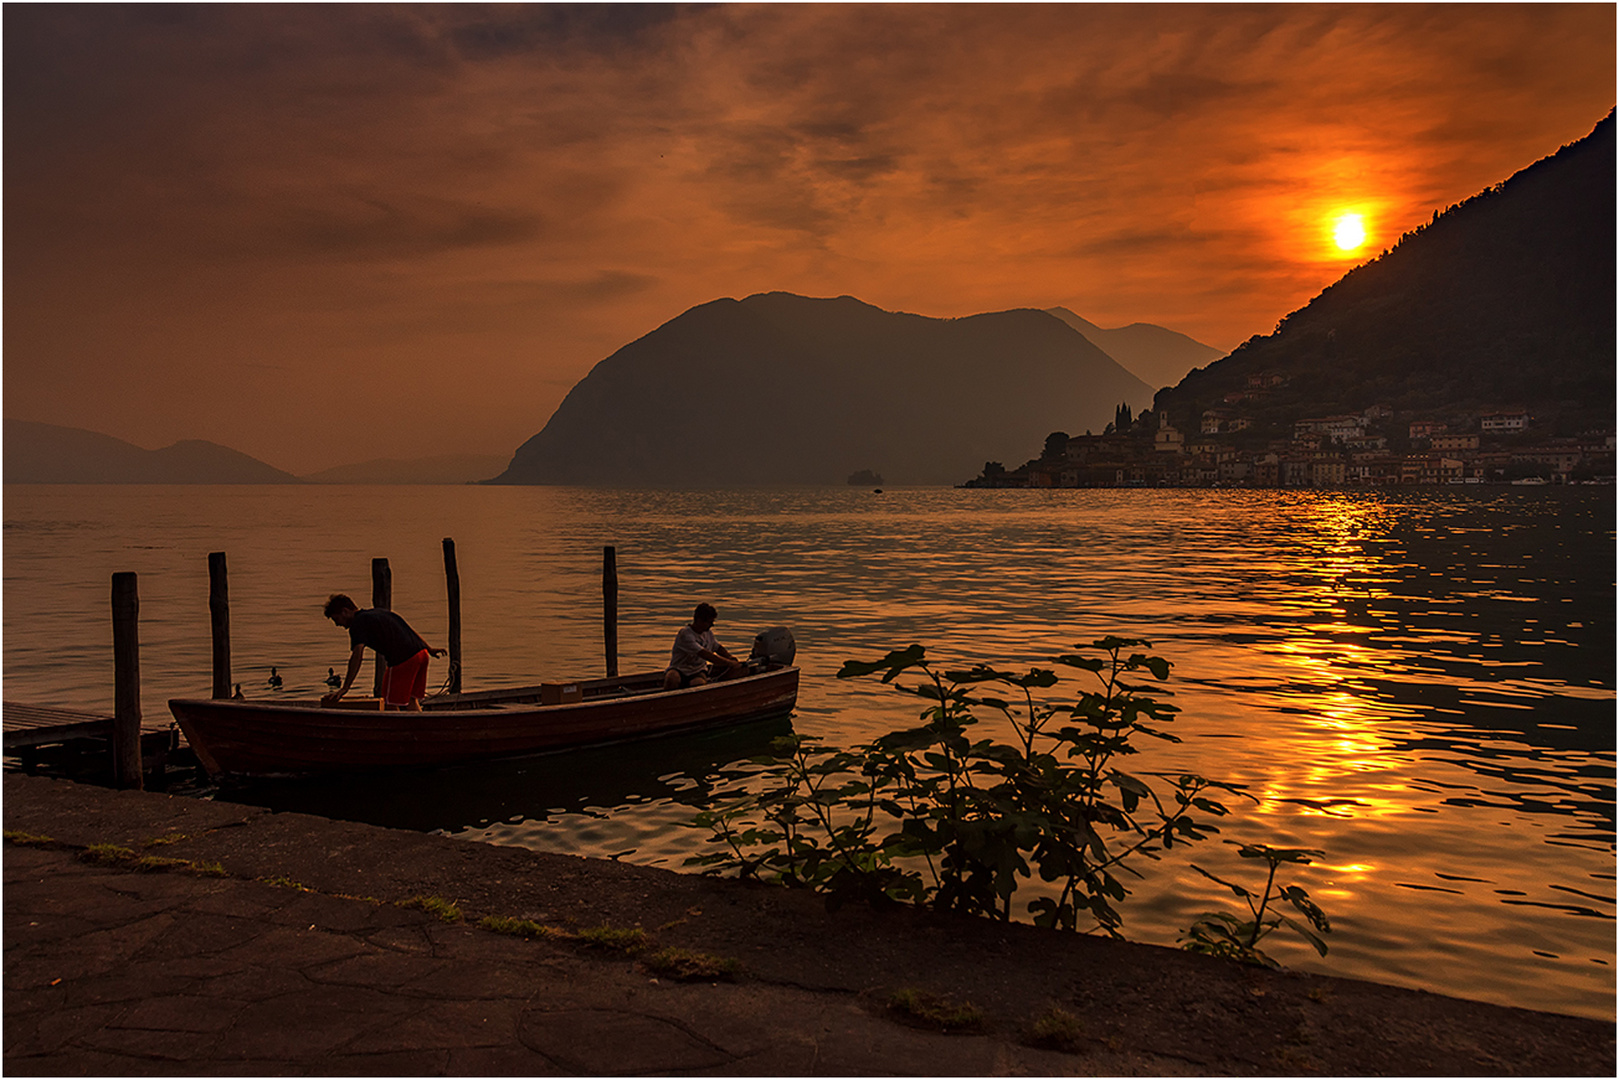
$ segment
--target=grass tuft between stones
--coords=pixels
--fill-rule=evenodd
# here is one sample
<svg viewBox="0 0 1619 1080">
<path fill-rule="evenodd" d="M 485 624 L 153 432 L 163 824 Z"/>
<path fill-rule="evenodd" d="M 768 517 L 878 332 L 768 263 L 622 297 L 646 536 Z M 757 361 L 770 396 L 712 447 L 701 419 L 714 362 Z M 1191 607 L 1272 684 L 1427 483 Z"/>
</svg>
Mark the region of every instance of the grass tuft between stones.
<svg viewBox="0 0 1619 1080">
<path fill-rule="evenodd" d="M 129 848 L 109 843 L 100 843 L 87 846 L 80 854 L 81 861 L 105 865 L 134 861 L 136 853 Z"/>
<path fill-rule="evenodd" d="M 1031 1022 L 1024 1033 L 1024 1042 L 1033 1047 L 1076 1053 L 1082 1048 L 1084 1037 L 1084 1026 L 1078 1017 L 1056 1005 L 1052 1005 Z"/>
<path fill-rule="evenodd" d="M 734 959 L 709 955 L 671 946 L 642 958 L 642 964 L 652 974 L 680 981 L 704 981 L 733 980 L 740 969 L 740 962 Z"/>
<path fill-rule="evenodd" d="M 962 1032 L 977 1031 L 983 1028 L 986 1018 L 982 1010 L 970 1002 L 957 1003 L 947 996 L 937 995 L 911 988 L 898 990 L 889 998 L 887 1004 L 891 1013 L 910 1023 L 947 1032 Z"/>
<path fill-rule="evenodd" d="M 576 936 L 565 930 L 544 925 L 532 920 L 498 916 L 486 916 L 477 923 L 479 928 L 495 933 L 532 939 L 570 940 Z"/>
<path fill-rule="evenodd" d="M 396 902 L 399 907 L 419 909 L 445 922 L 459 922 L 462 918 L 462 912 L 455 903 L 438 896 L 418 895 Z"/>
<path fill-rule="evenodd" d="M 617 928 L 604 924 L 600 926 L 580 930 L 577 934 L 578 939 L 588 945 L 632 955 L 642 952 L 648 945 L 647 935 L 640 927 L 626 928 Z"/>
</svg>

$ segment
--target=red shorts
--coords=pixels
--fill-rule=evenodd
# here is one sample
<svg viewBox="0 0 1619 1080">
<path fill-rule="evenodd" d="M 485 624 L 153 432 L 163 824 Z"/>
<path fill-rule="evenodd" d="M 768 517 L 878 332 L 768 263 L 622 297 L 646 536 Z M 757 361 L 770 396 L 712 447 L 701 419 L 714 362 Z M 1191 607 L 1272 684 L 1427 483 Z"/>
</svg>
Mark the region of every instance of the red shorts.
<svg viewBox="0 0 1619 1080">
<path fill-rule="evenodd" d="M 409 704 L 411 700 L 426 697 L 426 680 L 429 652 L 424 649 L 397 665 L 387 667 L 384 676 L 384 699 L 388 705 L 402 706 Z"/>
</svg>

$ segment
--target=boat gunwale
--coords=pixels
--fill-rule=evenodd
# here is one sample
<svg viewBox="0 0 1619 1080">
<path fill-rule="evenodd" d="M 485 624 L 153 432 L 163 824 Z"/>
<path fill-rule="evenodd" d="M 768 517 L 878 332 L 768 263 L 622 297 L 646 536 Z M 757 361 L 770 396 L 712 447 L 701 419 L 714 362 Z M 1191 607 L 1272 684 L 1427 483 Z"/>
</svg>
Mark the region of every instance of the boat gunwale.
<svg viewBox="0 0 1619 1080">
<path fill-rule="evenodd" d="M 535 701 L 504 701 L 487 697 L 483 703 L 464 708 L 425 706 L 420 715 L 446 718 L 486 716 L 491 713 L 572 711 L 604 706 L 614 706 L 702 694 L 777 678 L 800 670 L 794 665 L 787 665 L 755 674 L 672 690 L 656 689 L 635 693 L 600 697 L 590 700 L 545 704 Z M 169 698 L 168 703 L 172 714 L 175 706 L 225 708 L 231 711 L 273 711 L 350 718 L 374 716 L 397 716 L 405 710 L 336 708 L 320 704 L 319 699 L 275 702 L 261 699 L 205 698 Z M 474 692 L 483 695 L 508 695 L 536 696 L 542 691 L 539 685 Z M 622 677 L 624 681 L 647 677 L 647 673 Z M 584 682 L 604 680 L 574 680 Z"/>
</svg>

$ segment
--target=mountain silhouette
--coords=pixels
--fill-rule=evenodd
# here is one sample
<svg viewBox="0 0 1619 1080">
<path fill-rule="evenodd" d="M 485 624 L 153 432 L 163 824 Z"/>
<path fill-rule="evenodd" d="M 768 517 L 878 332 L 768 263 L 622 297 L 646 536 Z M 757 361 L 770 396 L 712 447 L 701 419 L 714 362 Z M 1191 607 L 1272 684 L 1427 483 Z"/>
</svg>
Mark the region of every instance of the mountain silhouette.
<svg viewBox="0 0 1619 1080">
<path fill-rule="evenodd" d="M 1136 323 L 1124 327 L 1104 329 L 1064 307 L 1053 307 L 1045 310 L 1069 325 L 1150 386 L 1158 388 L 1176 385 L 1190 370 L 1222 357 L 1221 351 L 1180 333 L 1154 324 Z"/>
<path fill-rule="evenodd" d="M 465 484 L 485 479 L 502 472 L 510 458 L 502 455 L 468 454 L 452 454 L 408 459 L 376 459 L 333 467 L 305 475 L 301 479 L 307 483 L 330 484 L 382 485 L 401 484 L 414 485 Z"/>
<path fill-rule="evenodd" d="M 298 478 L 233 449 L 202 440 L 185 440 L 159 450 L 147 450 L 119 439 L 87 430 L 6 418 L 4 422 L 4 483 L 113 484 L 266 484 L 300 483 Z"/>
<path fill-rule="evenodd" d="M 1172 422 L 1195 432 L 1198 416 L 1257 381 L 1276 387 L 1233 406 L 1254 420 L 1250 440 L 1283 435 L 1294 418 L 1360 411 L 1375 404 L 1388 404 L 1400 414 L 1463 424 L 1492 408 L 1526 407 L 1544 433 L 1556 435 L 1613 427 L 1615 398 L 1615 121 L 1611 111 L 1588 136 L 1435 216 L 1378 258 L 1355 269 L 1280 322 L 1274 334 L 1254 337 L 1232 353 L 1157 394 L 1155 408 L 1168 411 Z M 1043 430 L 1032 419 L 1026 431 Z"/>
<path fill-rule="evenodd" d="M 572 389 L 545 427 L 517 450 L 508 469 L 492 482 L 676 487 L 800 483 L 842 485 L 853 471 L 874 470 L 894 484 L 950 483 L 979 471 L 985 460 L 1021 453 L 1029 426 L 1081 431 L 1106 427 L 1120 401 L 1144 408 L 1152 390 L 1075 330 L 1043 311 L 1022 309 L 947 320 L 885 311 L 851 297 L 812 298 L 777 292 L 713 301 L 690 309 L 602 361 Z"/>
</svg>

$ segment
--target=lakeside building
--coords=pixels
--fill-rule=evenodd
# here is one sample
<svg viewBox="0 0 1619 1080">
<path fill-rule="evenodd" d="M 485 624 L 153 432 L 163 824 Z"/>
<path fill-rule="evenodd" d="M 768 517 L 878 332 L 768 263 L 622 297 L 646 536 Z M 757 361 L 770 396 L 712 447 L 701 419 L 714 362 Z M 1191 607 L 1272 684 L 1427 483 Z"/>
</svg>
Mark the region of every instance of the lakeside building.
<svg viewBox="0 0 1619 1080">
<path fill-rule="evenodd" d="M 1532 417 L 1522 409 L 1496 409 L 1456 425 L 1477 430 L 1450 431 L 1451 421 L 1413 420 L 1404 424 L 1405 440 L 1389 434 L 1395 415 L 1387 406 L 1374 406 L 1360 414 L 1304 418 L 1291 424 L 1293 437 L 1273 440 L 1260 449 L 1230 440 L 1251 425 L 1226 409 L 1208 409 L 1197 417 L 1201 431 L 1190 439 L 1170 423 L 1168 413 L 1145 414 L 1125 431 L 1072 437 L 1061 448 L 1047 447 L 1053 457 L 1032 460 L 1016 470 L 997 469 L 962 485 L 976 488 L 1187 487 L 1324 488 L 1516 482 L 1614 482 L 1615 438 L 1613 431 L 1588 432 L 1576 437 L 1532 438 Z"/>
</svg>

